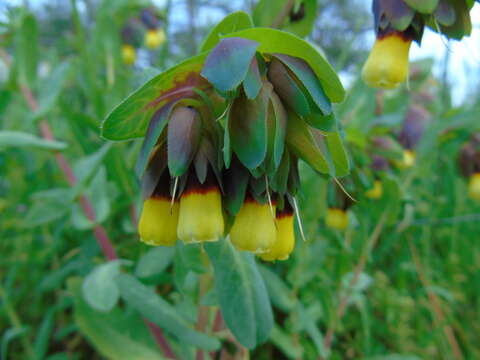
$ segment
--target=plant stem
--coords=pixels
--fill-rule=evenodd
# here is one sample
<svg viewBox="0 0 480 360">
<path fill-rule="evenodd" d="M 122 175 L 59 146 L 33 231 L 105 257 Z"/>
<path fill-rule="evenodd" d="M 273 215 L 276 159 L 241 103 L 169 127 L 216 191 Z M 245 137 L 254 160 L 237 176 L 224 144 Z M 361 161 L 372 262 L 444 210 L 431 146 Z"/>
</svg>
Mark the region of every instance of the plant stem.
<svg viewBox="0 0 480 360">
<path fill-rule="evenodd" d="M 432 288 L 428 278 L 419 257 L 418 252 L 410 237 L 409 236 L 408 242 L 417 273 L 422 284 L 427 294 L 430 305 L 433 318 L 436 327 L 441 327 L 450 346 L 455 359 L 458 360 L 464 359 L 454 333 L 451 327 L 446 322 L 446 320 L 442 310 L 440 301 L 436 294 L 431 290 Z"/>
<path fill-rule="evenodd" d="M 102 225 L 98 224 L 94 228 L 94 234 L 103 254 L 108 261 L 114 260 L 118 258 L 114 247 L 105 229 Z M 145 319 L 144 320 L 157 344 L 167 358 L 172 359 L 176 358 L 174 353 L 163 334 L 160 328 L 155 324 Z M 65 157 L 60 153 L 56 151 L 55 156 L 57 164 L 62 171 L 68 182 L 71 187 L 76 186 L 76 178 L 71 167 Z M 81 195 L 79 200 L 82 210 L 87 218 L 94 223 L 96 222 L 96 215 L 92 204 L 86 196 Z M 24 84 L 20 84 L 20 90 L 31 111 L 38 111 L 38 104 L 30 88 Z M 42 137 L 48 140 L 55 140 L 55 139 L 48 123 L 45 119 L 40 122 L 39 126 Z"/>
<path fill-rule="evenodd" d="M 10 322 L 15 329 L 19 329 L 23 327 L 23 326 L 17 313 L 13 307 L 10 303 L 6 292 L 0 283 L 0 298 L 2 298 L 3 306 Z M 21 339 L 22 345 L 29 357 L 29 358 L 33 358 L 34 356 L 33 348 L 27 338 L 22 334 Z"/>
<path fill-rule="evenodd" d="M 375 245 L 383 229 L 388 214 L 385 212 L 376 225 L 372 233 L 366 242 L 364 246 L 359 260 L 353 271 L 353 275 L 347 289 L 340 298 L 335 317 L 327 330 L 324 340 L 324 347 L 326 352 L 328 353 L 332 343 L 334 333 L 337 325 L 344 315 L 351 295 L 351 292 L 357 283 L 365 267 L 370 251 Z"/>
</svg>

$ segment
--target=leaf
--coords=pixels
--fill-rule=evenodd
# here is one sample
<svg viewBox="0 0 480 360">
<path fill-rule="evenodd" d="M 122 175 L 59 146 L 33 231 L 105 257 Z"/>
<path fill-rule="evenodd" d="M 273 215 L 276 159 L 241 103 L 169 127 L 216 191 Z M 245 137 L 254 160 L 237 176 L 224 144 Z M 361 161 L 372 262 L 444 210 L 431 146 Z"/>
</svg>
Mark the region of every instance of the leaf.
<svg viewBox="0 0 480 360">
<path fill-rule="evenodd" d="M 328 150 L 331 155 L 335 169 L 335 174 L 338 178 L 349 174 L 350 170 L 350 165 L 348 157 L 339 133 L 340 132 L 327 132 L 325 133 Z"/>
<path fill-rule="evenodd" d="M 415 11 L 407 5 L 403 1 L 393 0 L 385 0 L 381 1 L 374 1 L 373 6 L 375 28 L 379 28 L 384 29 L 391 23 L 396 30 L 401 31 L 405 31 L 411 23 L 415 15 Z"/>
<path fill-rule="evenodd" d="M 253 169 L 259 166 L 265 158 L 267 150 L 267 113 L 269 98 L 272 88 L 271 84 L 265 83 L 260 93 L 254 100 L 250 100 L 243 96 L 236 99 L 230 109 L 228 122 L 231 145 L 239 160 L 249 169 Z"/>
<path fill-rule="evenodd" d="M 77 179 L 76 189 L 80 190 L 87 183 L 92 176 L 96 173 L 104 158 L 106 156 L 112 145 L 112 143 L 105 143 L 102 147 L 95 152 L 80 159 L 76 161 L 73 167 L 74 173 Z"/>
<path fill-rule="evenodd" d="M 135 275 L 141 278 L 148 278 L 155 275 L 162 273 L 172 262 L 175 251 L 175 247 L 156 247 L 151 249 L 145 254 L 139 260 L 135 270 Z"/>
<path fill-rule="evenodd" d="M 15 53 L 14 62 L 17 67 L 19 74 L 19 81 L 24 84 L 33 85 L 37 76 L 38 54 L 38 25 L 35 17 L 31 14 L 25 12 L 21 18 L 19 30 L 13 33 L 16 35 L 15 42 Z"/>
<path fill-rule="evenodd" d="M 150 121 L 136 164 L 135 170 L 138 177 L 140 177 L 143 175 L 149 161 L 152 152 L 162 132 L 167 124 L 169 118 L 172 111 L 177 102 L 173 101 L 168 103 L 161 108 L 155 112 Z"/>
<path fill-rule="evenodd" d="M 262 82 L 258 65 L 257 58 L 254 56 L 251 62 L 247 73 L 243 83 L 243 87 L 246 95 L 248 99 L 255 99 L 259 92 L 262 86 Z"/>
<path fill-rule="evenodd" d="M 435 11 L 434 15 L 436 20 L 441 24 L 445 26 L 452 26 L 455 22 L 456 16 L 455 11 L 451 4 L 446 0 L 440 0 L 438 6 Z"/>
<path fill-rule="evenodd" d="M 411 8 L 421 13 L 427 14 L 431 14 L 436 8 L 439 2 L 439 0 L 404 0 Z"/>
<path fill-rule="evenodd" d="M 278 167 L 283 156 L 287 124 L 287 113 L 280 100 L 278 96 L 273 92 L 270 95 L 270 100 L 273 108 L 275 119 L 275 132 L 274 149 L 273 156 L 275 168 Z"/>
<path fill-rule="evenodd" d="M 70 189 L 59 188 L 38 192 L 32 195 L 33 204 L 29 209 L 25 219 L 25 224 L 29 227 L 33 227 L 56 220 L 66 215 L 70 211 L 74 197 L 74 192 Z"/>
<path fill-rule="evenodd" d="M 205 244 L 205 249 L 214 267 L 215 279 L 215 288 L 224 320 L 238 341 L 244 346 L 250 349 L 263 342 L 267 339 L 273 326 L 273 314 L 265 285 L 256 266 L 252 255 L 236 251 L 228 240 L 223 240 L 213 243 Z"/>
<path fill-rule="evenodd" d="M 295 307 L 296 301 L 295 297 L 292 294 L 292 292 L 281 278 L 274 272 L 266 266 L 260 265 L 258 267 L 266 285 L 272 304 L 276 307 L 288 313 Z"/>
<path fill-rule="evenodd" d="M 278 53 L 298 57 L 306 61 L 319 79 L 322 86 L 328 98 L 333 102 L 341 102 L 345 95 L 345 91 L 338 77 L 332 67 L 322 55 L 309 43 L 294 35 L 274 29 L 266 28 L 253 28 L 226 35 L 227 38 L 232 37 L 241 37 L 259 42 L 258 51 L 264 53 Z"/>
<path fill-rule="evenodd" d="M 280 54 L 275 54 L 273 55 L 285 64 L 301 82 L 316 105 L 325 116 L 332 112 L 331 104 L 328 98 L 327 98 L 320 82 L 316 75 L 306 61 L 301 58 Z"/>
<path fill-rule="evenodd" d="M 303 352 L 302 348 L 298 344 L 293 338 L 286 333 L 278 326 L 274 326 L 271 335 L 270 339 L 288 358 L 297 359 L 302 358 Z"/>
<path fill-rule="evenodd" d="M 239 211 L 244 201 L 249 178 L 249 174 L 248 170 L 235 159 L 232 163 L 230 167 L 224 171 L 224 178 L 225 190 L 224 205 L 227 211 L 232 215 L 236 215 Z"/>
<path fill-rule="evenodd" d="M 120 268 L 124 260 L 115 260 L 97 266 L 88 275 L 84 280 L 82 286 L 82 293 L 87 303 L 96 310 L 104 312 L 110 311 L 117 303 L 119 296 L 119 290 L 114 280 L 117 275 L 120 274 Z"/>
<path fill-rule="evenodd" d="M 7 359 L 8 351 L 8 347 L 11 341 L 27 333 L 30 329 L 27 327 L 20 327 L 18 328 L 10 328 L 3 332 L 0 344 L 0 353 L 1 359 Z"/>
<path fill-rule="evenodd" d="M 0 147 L 31 147 L 50 150 L 64 150 L 67 146 L 65 143 L 57 141 L 47 140 L 38 137 L 25 132 L 2 130 L 4 131 L 0 131 Z"/>
<path fill-rule="evenodd" d="M 236 89 L 245 78 L 247 74 L 250 64 L 255 55 L 258 44 L 257 42 L 238 37 L 233 38 L 232 37 L 222 39 L 210 53 L 207 58 L 200 74 L 205 78 L 221 93 L 227 93 Z"/>
<path fill-rule="evenodd" d="M 185 173 L 194 157 L 198 147 L 200 139 L 201 123 L 200 115 L 195 109 L 187 107 L 177 107 L 172 113 L 169 121 L 167 135 L 167 144 L 168 166 L 171 177 L 178 177 Z"/>
<path fill-rule="evenodd" d="M 289 73 L 284 65 L 277 59 L 273 57 L 268 70 L 268 77 L 274 86 L 275 91 L 285 104 L 291 108 L 296 113 L 301 116 L 308 115 L 311 111 L 307 97 Z"/>
<path fill-rule="evenodd" d="M 303 117 L 304 120 L 311 126 L 317 129 L 324 131 L 337 131 L 337 122 L 335 114 L 332 112 L 328 115 L 324 115 L 315 108 L 309 115 Z"/>
<path fill-rule="evenodd" d="M 282 30 L 290 32 L 302 37 L 307 36 L 312 30 L 316 16 L 317 4 L 317 0 L 302 0 L 296 2 L 290 14 L 286 14 L 284 21 L 279 26 Z M 256 26 L 267 27 L 273 27 L 279 15 L 280 17 L 286 5 L 287 7 L 289 2 L 288 0 L 260 0 L 253 11 L 253 17 Z"/>
<path fill-rule="evenodd" d="M 192 329 L 188 323 L 177 314 L 174 307 L 160 297 L 152 290 L 141 283 L 131 275 L 125 274 L 119 274 L 116 279 L 122 297 L 127 303 L 138 311 L 146 318 L 155 323 L 163 329 L 174 335 L 183 343 L 199 347 L 206 350 L 217 350 L 220 346 L 220 342 L 216 339 Z"/>
<path fill-rule="evenodd" d="M 151 344 L 144 341 L 137 340 L 133 337 L 140 335 L 137 333 L 143 330 L 144 336 L 149 336 L 143 323 L 137 318 L 126 318 L 122 315 L 121 310 L 117 308 L 108 313 L 104 313 L 98 312 L 89 307 L 81 295 L 81 279 L 73 278 L 68 280 L 68 288 L 74 298 L 74 317 L 80 331 L 94 346 L 99 353 L 109 359 L 122 360 L 155 360 L 163 358 Z"/>
<path fill-rule="evenodd" d="M 250 15 L 245 12 L 241 11 L 237 11 L 230 14 L 223 18 L 211 31 L 204 40 L 200 48 L 200 53 L 211 49 L 215 47 L 220 40 L 222 35 L 245 29 L 253 27 L 253 23 Z"/>
<path fill-rule="evenodd" d="M 69 62 L 65 61 L 56 66 L 52 72 L 46 80 L 41 82 L 41 87 L 39 91 L 39 100 L 38 98 L 39 105 L 39 109 L 36 111 L 35 116 L 37 118 L 43 117 L 45 115 L 54 107 L 59 96 L 63 88 L 65 83 L 68 79 L 71 73 L 71 67 Z"/>
<path fill-rule="evenodd" d="M 289 113 L 287 127 L 286 141 L 291 151 L 297 156 L 306 162 L 315 170 L 322 173 L 329 173 L 329 166 L 324 156 L 318 147 L 306 123 L 300 118 L 293 113 Z"/>
<path fill-rule="evenodd" d="M 208 53 L 203 53 L 186 60 L 179 64 L 156 76 L 146 83 L 125 99 L 116 107 L 111 112 L 102 123 L 102 136 L 107 139 L 114 140 L 125 140 L 143 136 L 144 135 L 152 115 L 160 108 L 168 102 L 182 97 L 193 96 L 195 88 L 203 89 L 209 86 L 208 82 L 199 75 L 201 68 Z"/>
</svg>

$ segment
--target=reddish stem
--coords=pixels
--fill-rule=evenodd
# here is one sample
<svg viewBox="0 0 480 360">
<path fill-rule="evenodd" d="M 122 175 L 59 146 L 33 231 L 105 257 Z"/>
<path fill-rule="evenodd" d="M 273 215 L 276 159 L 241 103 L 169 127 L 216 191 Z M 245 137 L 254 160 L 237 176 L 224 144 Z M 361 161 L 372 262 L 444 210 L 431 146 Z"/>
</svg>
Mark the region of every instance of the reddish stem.
<svg viewBox="0 0 480 360">
<path fill-rule="evenodd" d="M 103 254 L 108 261 L 114 260 L 118 258 L 114 247 L 105 229 L 102 225 L 98 224 L 94 226 L 94 234 Z M 162 351 L 165 357 L 172 359 L 176 359 L 175 354 L 164 336 L 160 328 L 155 324 L 144 319 L 144 321 L 159 347 Z M 57 164 L 66 178 L 68 183 L 72 187 L 76 186 L 77 180 L 73 171 L 66 158 L 60 153 L 56 151 L 55 156 Z M 82 194 L 79 198 L 80 205 L 86 217 L 95 224 L 96 221 L 96 215 L 91 201 Z M 28 86 L 21 84 L 20 89 L 30 109 L 34 112 L 38 110 L 38 104 L 32 92 Z M 40 132 L 43 138 L 54 142 L 55 138 L 47 121 L 43 119 L 39 125 Z"/>
</svg>

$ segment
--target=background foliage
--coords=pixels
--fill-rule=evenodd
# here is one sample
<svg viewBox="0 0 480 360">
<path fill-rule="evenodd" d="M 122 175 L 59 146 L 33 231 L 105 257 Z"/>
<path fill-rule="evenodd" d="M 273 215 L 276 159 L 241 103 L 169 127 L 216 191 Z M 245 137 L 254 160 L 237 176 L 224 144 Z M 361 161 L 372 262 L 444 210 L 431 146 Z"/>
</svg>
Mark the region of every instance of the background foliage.
<svg viewBox="0 0 480 360">
<path fill-rule="evenodd" d="M 335 108 L 357 169 L 372 181 L 365 159 L 372 136 L 398 133 L 408 108 L 413 103 L 422 103 L 433 118 L 417 148 L 417 164 L 413 168 L 393 170 L 384 180 L 385 192 L 381 200 L 369 200 L 357 191 L 358 202 L 349 209 L 350 223 L 345 233 L 324 226 L 331 184 L 303 166 L 300 205 L 306 241 L 300 239 L 289 261 L 272 264 L 261 263 L 234 250 L 228 243 L 170 248 L 150 248 L 139 242 L 135 226 L 141 198 L 134 168 L 141 141 L 110 143 L 101 139 L 99 124 L 113 107 L 145 80 L 196 53 L 213 23 L 203 20 L 209 11 L 225 15 L 239 8 L 251 12 L 256 2 L 190 0 L 182 2 L 168 1 L 159 9 L 167 40 L 157 51 L 139 47 L 136 66 L 124 65 L 121 58 L 122 26 L 150 3 L 145 1 L 44 1 L 41 6 L 3 6 L 0 27 L 0 190 L 0 359 L 157 359 L 162 355 L 142 317 L 158 325 L 178 358 L 188 359 L 216 352 L 245 359 L 249 346 L 251 358 L 334 359 L 443 359 L 480 357 L 479 334 L 480 248 L 476 237 L 480 229 L 480 205 L 467 198 L 466 183 L 455 167 L 458 150 L 478 126 L 478 96 L 472 93 L 467 106 L 451 107 L 449 85 L 430 75 L 431 61 L 415 64 L 409 91 L 405 87 L 386 93 L 376 93 L 356 79 L 350 84 L 345 102 Z M 321 47 L 336 70 L 355 79 L 367 53 L 363 39 L 371 24 L 370 15 L 358 1 L 317 1 L 316 18 L 299 31 Z M 116 253 L 120 259 L 106 263 L 96 239 L 108 236 L 116 247 L 105 251 L 113 258 Z M 215 320 L 219 303 L 225 310 L 223 316 L 236 338 Z M 254 21 L 268 25 L 270 9 L 255 10 Z M 74 171 L 67 179 L 62 171 L 61 153 Z M 47 123 L 57 140 L 49 139 Z M 85 199 L 91 199 L 92 209 L 86 208 Z"/>
</svg>

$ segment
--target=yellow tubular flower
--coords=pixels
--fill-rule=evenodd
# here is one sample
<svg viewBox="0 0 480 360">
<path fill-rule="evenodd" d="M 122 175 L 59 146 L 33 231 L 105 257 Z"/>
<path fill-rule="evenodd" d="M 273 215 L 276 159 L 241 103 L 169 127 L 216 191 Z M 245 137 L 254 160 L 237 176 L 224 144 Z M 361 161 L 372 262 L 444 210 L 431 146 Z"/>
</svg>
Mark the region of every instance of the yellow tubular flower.
<svg viewBox="0 0 480 360">
<path fill-rule="evenodd" d="M 344 230 L 347 228 L 348 224 L 348 215 L 344 210 L 337 208 L 329 208 L 327 211 L 325 222 L 327 226 L 333 229 L 340 230 Z"/>
<path fill-rule="evenodd" d="M 166 38 L 166 37 L 165 33 L 163 29 L 149 29 L 145 34 L 144 38 L 144 42 L 146 47 L 153 50 L 157 48 L 163 44 Z"/>
<path fill-rule="evenodd" d="M 169 246 L 174 245 L 177 239 L 177 228 L 179 207 L 177 202 L 171 207 L 170 198 L 158 196 L 154 196 L 145 200 L 138 227 L 138 231 L 141 239 L 144 243 L 157 246 L 160 245 Z"/>
<path fill-rule="evenodd" d="M 267 253 L 275 242 L 277 234 L 275 223 L 269 203 L 261 204 L 249 196 L 245 201 L 236 217 L 230 232 L 230 238 L 232 243 L 237 249 L 257 253 Z"/>
<path fill-rule="evenodd" d="M 209 175 L 204 184 L 200 184 L 195 174 L 191 172 L 187 186 L 180 199 L 179 218 L 177 232 L 178 238 L 187 243 L 207 242 L 216 241 L 224 235 L 224 223 L 220 190 L 215 180 Z"/>
<path fill-rule="evenodd" d="M 136 51 L 134 47 L 132 45 L 128 44 L 123 44 L 122 47 L 122 57 L 124 64 L 128 65 L 132 65 L 135 63 L 136 59 Z"/>
<path fill-rule="evenodd" d="M 365 192 L 365 196 L 368 198 L 373 199 L 379 199 L 382 197 L 383 193 L 383 189 L 382 182 L 379 180 L 375 180 L 374 185 L 373 187 Z"/>
<path fill-rule="evenodd" d="M 294 227 L 294 217 L 293 210 L 288 202 L 286 200 L 284 209 L 280 211 L 276 210 L 276 218 L 275 222 L 277 227 L 277 233 L 276 240 L 270 248 L 270 251 L 259 255 L 263 260 L 269 261 L 282 260 L 287 260 L 294 247 L 295 242 Z"/>
<path fill-rule="evenodd" d="M 382 36 L 377 37 L 376 41 L 364 66 L 362 72 L 362 79 L 371 87 L 378 88 L 391 89 L 396 87 L 401 83 L 405 81 L 408 75 L 408 63 L 409 51 L 412 40 L 407 35 L 394 31 Z"/>
<path fill-rule="evenodd" d="M 412 150 L 407 150 L 404 150 L 402 162 L 402 167 L 407 168 L 409 168 L 415 165 L 416 159 L 416 155 L 414 151 Z"/>
<path fill-rule="evenodd" d="M 468 193 L 470 198 L 477 201 L 480 201 L 480 173 L 475 173 L 470 177 L 468 187 Z"/>
</svg>

